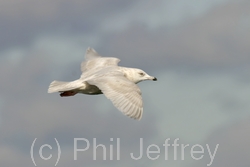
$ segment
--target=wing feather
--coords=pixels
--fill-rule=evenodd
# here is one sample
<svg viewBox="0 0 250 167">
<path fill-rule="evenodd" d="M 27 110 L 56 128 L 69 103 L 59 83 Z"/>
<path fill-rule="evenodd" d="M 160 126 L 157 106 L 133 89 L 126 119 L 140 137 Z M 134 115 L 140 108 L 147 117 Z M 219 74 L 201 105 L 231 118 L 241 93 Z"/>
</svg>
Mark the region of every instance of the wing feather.
<svg viewBox="0 0 250 167">
<path fill-rule="evenodd" d="M 112 57 L 103 57 L 98 54 L 94 49 L 90 48 L 88 48 L 85 54 L 85 62 L 84 60 L 81 64 L 81 71 L 84 72 L 85 72 L 92 69 L 96 69 L 102 67 L 113 66 L 117 66 L 120 60 L 120 59 Z"/>
<path fill-rule="evenodd" d="M 138 86 L 134 83 L 130 81 L 121 74 L 123 73 L 119 73 L 114 74 L 110 75 L 107 75 L 93 79 L 87 81 L 89 84 L 96 85 L 104 94 L 108 99 L 110 99 L 114 106 L 118 109 L 124 114 L 132 118 L 140 120 L 142 116 L 143 110 L 143 104 L 141 94 L 141 92 Z"/>
</svg>

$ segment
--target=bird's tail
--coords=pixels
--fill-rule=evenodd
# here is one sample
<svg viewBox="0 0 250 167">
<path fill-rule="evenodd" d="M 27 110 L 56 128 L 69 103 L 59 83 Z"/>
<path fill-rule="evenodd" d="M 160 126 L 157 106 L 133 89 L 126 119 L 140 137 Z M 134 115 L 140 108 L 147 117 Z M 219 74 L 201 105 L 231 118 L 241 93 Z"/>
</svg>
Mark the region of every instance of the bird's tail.
<svg viewBox="0 0 250 167">
<path fill-rule="evenodd" d="M 83 83 L 78 80 L 70 82 L 57 81 L 53 81 L 50 85 L 48 91 L 48 93 L 61 92 L 73 90 L 77 89 L 83 86 Z"/>
</svg>

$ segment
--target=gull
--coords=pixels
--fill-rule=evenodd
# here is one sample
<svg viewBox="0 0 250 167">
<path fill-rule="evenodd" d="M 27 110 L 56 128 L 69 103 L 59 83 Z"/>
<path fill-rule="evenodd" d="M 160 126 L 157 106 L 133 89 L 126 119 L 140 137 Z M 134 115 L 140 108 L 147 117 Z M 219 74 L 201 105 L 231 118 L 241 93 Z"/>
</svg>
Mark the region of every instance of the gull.
<svg viewBox="0 0 250 167">
<path fill-rule="evenodd" d="M 143 102 L 140 88 L 136 84 L 140 82 L 145 80 L 149 80 L 156 81 L 157 78 L 149 75 L 141 69 L 134 68 L 130 68 L 118 66 L 120 59 L 113 57 L 103 57 L 98 54 L 94 49 L 88 48 L 85 54 L 85 60 L 81 64 L 81 68 L 82 74 L 79 79 L 70 82 L 54 81 L 49 85 L 48 92 L 49 93 L 59 92 L 61 97 L 75 96 L 78 93 L 93 95 L 104 94 L 113 104 L 116 108 L 129 117 L 137 120 L 141 119 L 143 112 Z"/>
</svg>

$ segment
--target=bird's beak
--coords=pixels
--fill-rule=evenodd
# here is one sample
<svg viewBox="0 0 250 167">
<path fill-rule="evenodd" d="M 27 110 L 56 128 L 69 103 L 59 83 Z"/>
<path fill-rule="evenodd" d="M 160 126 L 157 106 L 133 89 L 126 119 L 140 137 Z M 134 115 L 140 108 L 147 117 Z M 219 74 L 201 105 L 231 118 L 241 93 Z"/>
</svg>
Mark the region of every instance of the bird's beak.
<svg viewBox="0 0 250 167">
<path fill-rule="evenodd" d="M 157 78 L 152 76 L 151 77 L 150 75 L 149 80 L 156 81 L 157 81 Z"/>
</svg>

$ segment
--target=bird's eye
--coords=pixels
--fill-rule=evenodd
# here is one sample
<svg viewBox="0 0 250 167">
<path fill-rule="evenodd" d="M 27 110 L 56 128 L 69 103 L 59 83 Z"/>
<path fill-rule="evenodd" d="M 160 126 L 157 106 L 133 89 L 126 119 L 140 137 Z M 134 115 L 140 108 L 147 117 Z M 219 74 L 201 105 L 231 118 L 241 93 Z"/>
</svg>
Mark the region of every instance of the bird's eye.
<svg viewBox="0 0 250 167">
<path fill-rule="evenodd" d="M 144 73 L 142 72 L 138 73 L 142 76 L 144 76 Z"/>
</svg>

